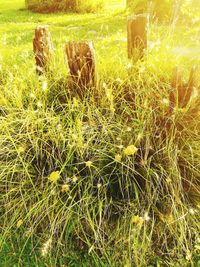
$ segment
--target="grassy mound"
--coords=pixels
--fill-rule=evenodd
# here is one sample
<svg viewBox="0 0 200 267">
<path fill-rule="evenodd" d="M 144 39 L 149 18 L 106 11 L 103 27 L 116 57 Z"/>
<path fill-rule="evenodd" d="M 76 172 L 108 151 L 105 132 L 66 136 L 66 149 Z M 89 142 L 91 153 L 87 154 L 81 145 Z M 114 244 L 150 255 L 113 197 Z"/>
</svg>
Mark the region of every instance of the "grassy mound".
<svg viewBox="0 0 200 267">
<path fill-rule="evenodd" d="M 26 4 L 27 8 L 33 11 L 46 13 L 57 12 L 75 12 L 79 13 L 90 12 L 95 12 L 103 8 L 103 0 L 94 0 L 96 1 L 90 0 L 61 0 L 63 1 L 57 0 L 26 0 Z"/>
<path fill-rule="evenodd" d="M 45 257 L 50 253 L 57 262 L 62 254 L 72 258 L 75 252 L 81 251 L 79 256 L 84 258 L 87 253 L 96 261 L 95 266 L 100 266 L 100 262 L 113 267 L 116 261 L 122 266 L 133 263 L 137 266 L 149 266 L 155 257 L 163 259 L 167 262 L 169 258 L 183 267 L 184 257 L 191 259 L 198 244 L 199 221 L 199 179 L 200 171 L 198 163 L 200 159 L 199 142 L 199 101 L 193 103 L 192 107 L 182 110 L 176 109 L 172 114 L 168 113 L 169 104 L 167 101 L 169 89 L 167 84 L 154 79 L 146 72 L 139 77 L 137 73 L 140 69 L 133 69 L 130 79 L 125 82 L 115 81 L 101 85 L 99 89 L 100 96 L 98 104 L 88 92 L 82 101 L 75 93 L 72 97 L 67 91 L 68 82 L 61 80 L 56 82 L 50 76 L 47 80 L 36 82 L 30 90 L 38 89 L 29 97 L 25 93 L 20 96 L 16 96 L 21 107 L 10 110 L 9 106 L 2 107 L 1 114 L 2 124 L 1 128 L 0 165 L 2 170 L 0 176 L 1 187 L 0 202 L 2 208 L 1 219 L 1 229 L 3 229 L 3 241 L 11 233 L 16 231 L 27 240 L 39 245 L 41 254 Z M 1 90 L 9 85 L 9 74 L 5 72 L 1 79 L 4 85 Z M 17 88 L 23 88 L 22 81 L 16 76 L 13 82 Z M 13 92 L 9 103 L 13 103 Z M 164 94 L 159 94 L 161 86 Z"/>
</svg>

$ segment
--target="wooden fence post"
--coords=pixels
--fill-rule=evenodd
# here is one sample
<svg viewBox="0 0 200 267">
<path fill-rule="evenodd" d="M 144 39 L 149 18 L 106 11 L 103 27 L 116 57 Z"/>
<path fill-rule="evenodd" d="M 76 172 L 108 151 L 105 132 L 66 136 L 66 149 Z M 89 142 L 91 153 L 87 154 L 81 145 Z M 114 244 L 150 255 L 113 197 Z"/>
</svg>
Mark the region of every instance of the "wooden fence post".
<svg viewBox="0 0 200 267">
<path fill-rule="evenodd" d="M 95 56 L 95 52 L 92 41 L 74 42 L 69 41 L 66 45 L 65 50 L 67 61 L 73 81 L 81 90 L 84 87 L 95 87 L 96 85 L 97 79 L 96 60 Z"/>
<path fill-rule="evenodd" d="M 147 47 L 147 39 L 148 27 L 148 23 L 149 19 L 147 14 L 138 14 L 140 15 L 135 15 L 128 17 L 128 25 L 127 29 L 128 39 L 128 58 L 142 59 L 145 53 L 145 51 Z"/>
<path fill-rule="evenodd" d="M 182 74 L 177 66 L 173 72 L 171 86 L 171 92 L 169 97 L 171 109 L 177 106 L 181 108 L 185 108 L 189 102 L 191 98 L 193 91 L 194 87 L 197 87 L 198 85 L 198 66 L 196 65 L 194 65 L 191 70 L 188 82 L 186 83 L 183 82 L 183 79 Z"/>
<path fill-rule="evenodd" d="M 38 75 L 40 75 L 44 74 L 47 70 L 49 66 L 52 57 L 53 51 L 53 47 L 51 35 L 48 29 L 48 26 L 37 26 L 35 30 L 35 36 L 33 40 L 33 50 L 35 55 L 36 63 L 36 71 Z"/>
</svg>

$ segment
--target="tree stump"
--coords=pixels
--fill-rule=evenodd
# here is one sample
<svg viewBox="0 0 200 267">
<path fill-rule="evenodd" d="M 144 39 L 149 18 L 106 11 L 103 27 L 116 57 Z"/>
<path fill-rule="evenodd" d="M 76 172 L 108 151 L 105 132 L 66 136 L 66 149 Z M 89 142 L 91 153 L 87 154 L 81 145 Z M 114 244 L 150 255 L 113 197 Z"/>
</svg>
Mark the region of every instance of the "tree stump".
<svg viewBox="0 0 200 267">
<path fill-rule="evenodd" d="M 193 91 L 194 87 L 197 87 L 198 85 L 198 67 L 195 65 L 194 65 L 191 70 L 189 79 L 187 83 L 184 83 L 182 74 L 177 66 L 173 72 L 171 85 L 171 89 L 170 96 L 169 96 L 171 108 L 173 108 L 176 106 L 178 106 L 180 108 L 185 108 L 189 102 L 191 98 Z"/>
<path fill-rule="evenodd" d="M 37 26 L 35 30 L 35 36 L 33 40 L 33 50 L 35 55 L 36 63 L 36 71 L 38 75 L 42 75 L 43 74 L 47 71 L 52 57 L 53 51 L 53 47 L 51 35 L 48 29 L 48 26 Z"/>
<path fill-rule="evenodd" d="M 128 25 L 127 30 L 128 36 L 128 58 L 142 59 L 143 58 L 145 54 L 145 50 L 147 49 L 147 39 L 148 27 L 148 23 L 149 19 L 147 14 L 138 14 L 140 15 L 135 15 L 128 17 Z"/>
<path fill-rule="evenodd" d="M 67 60 L 67 63 L 69 67 L 71 76 L 75 85 L 80 89 L 87 87 L 94 87 L 96 86 L 97 78 L 96 61 L 95 52 L 92 41 L 88 41 L 86 42 L 67 42 L 65 49 L 66 56 Z"/>
</svg>

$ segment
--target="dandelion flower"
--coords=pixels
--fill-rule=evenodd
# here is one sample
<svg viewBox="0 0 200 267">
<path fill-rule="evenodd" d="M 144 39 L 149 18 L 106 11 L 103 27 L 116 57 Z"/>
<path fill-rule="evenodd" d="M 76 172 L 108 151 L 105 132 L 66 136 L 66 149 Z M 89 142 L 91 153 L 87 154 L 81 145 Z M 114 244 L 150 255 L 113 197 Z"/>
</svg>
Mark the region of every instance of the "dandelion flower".
<svg viewBox="0 0 200 267">
<path fill-rule="evenodd" d="M 52 182 L 57 182 L 60 177 L 60 172 L 59 171 L 55 171 L 51 173 L 49 177 L 49 180 Z"/>
<path fill-rule="evenodd" d="M 93 161 L 88 161 L 86 162 L 85 163 L 86 167 L 91 167 L 93 163 L 91 162 Z"/>
<path fill-rule="evenodd" d="M 23 224 L 23 220 L 21 219 L 17 222 L 16 227 L 19 228 L 21 228 L 19 227 Z"/>
<path fill-rule="evenodd" d="M 118 154 L 116 155 L 115 156 L 115 161 L 121 162 L 122 158 L 123 157 L 119 154 Z"/>
<path fill-rule="evenodd" d="M 66 192 L 66 193 L 70 191 L 70 186 L 68 184 L 64 184 L 62 187 L 61 192 L 64 192 L 62 193 Z"/>
<path fill-rule="evenodd" d="M 130 156 L 135 154 L 138 150 L 138 148 L 133 145 L 132 145 L 128 146 L 128 147 L 124 149 L 124 153 L 126 156 Z"/>
</svg>

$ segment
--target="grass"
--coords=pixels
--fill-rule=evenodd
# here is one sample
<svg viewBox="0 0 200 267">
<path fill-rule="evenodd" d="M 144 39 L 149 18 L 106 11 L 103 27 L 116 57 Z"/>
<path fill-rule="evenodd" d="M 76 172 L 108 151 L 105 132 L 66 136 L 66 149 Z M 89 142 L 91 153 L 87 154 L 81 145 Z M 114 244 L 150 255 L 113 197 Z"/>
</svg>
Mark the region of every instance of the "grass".
<svg viewBox="0 0 200 267">
<path fill-rule="evenodd" d="M 103 8 L 103 1 L 98 0 L 94 2 L 95 1 L 88 0 L 83 2 L 78 0 L 74 1 L 66 0 L 62 1 L 55 1 L 57 0 L 51 1 L 40 1 L 30 0 L 26 0 L 26 7 L 30 10 L 35 12 L 46 13 L 52 13 L 61 12 L 67 11 L 67 12 L 71 11 L 72 12 L 83 13 L 87 13 L 96 12 Z"/>
<path fill-rule="evenodd" d="M 199 191 L 200 159 L 199 140 L 200 118 L 198 94 L 194 95 L 190 103 L 183 109 L 177 107 L 169 114 L 169 100 L 171 73 L 175 65 L 180 65 L 186 78 L 188 78 L 190 67 L 198 61 L 199 29 L 198 23 L 174 27 L 152 23 L 150 26 L 148 58 L 144 61 L 135 63 L 127 59 L 126 44 L 126 18 L 128 14 L 123 1 L 109 1 L 105 11 L 97 14 L 40 14 L 32 13 L 24 9 L 24 2 L 15 0 L 0 3 L 0 120 L 1 124 L 0 137 L 0 202 L 1 208 L 0 237 L 0 266 L 168 266 L 199 266 L 200 227 L 199 222 Z M 87 89 L 82 100 L 70 86 L 69 74 L 64 62 L 63 49 L 66 40 L 93 40 L 96 52 L 99 76 L 97 99 Z M 38 24 L 48 24 L 52 35 L 55 51 L 55 60 L 46 76 L 39 80 L 36 75 L 32 44 L 34 29 Z M 189 53 L 182 53 L 186 48 Z"/>
</svg>

